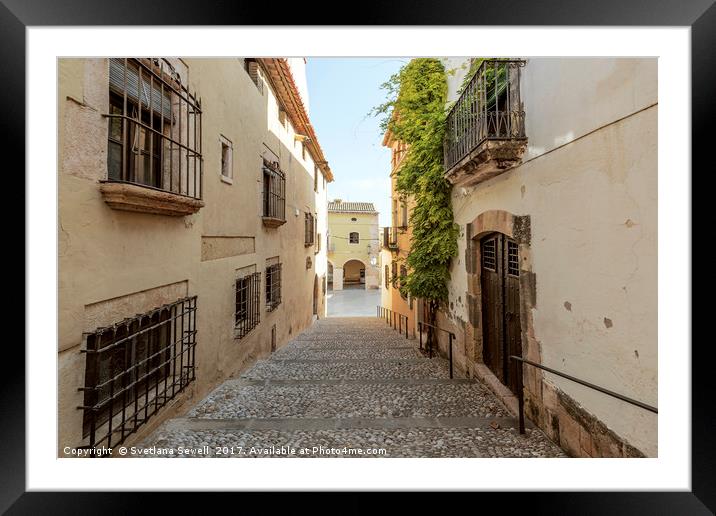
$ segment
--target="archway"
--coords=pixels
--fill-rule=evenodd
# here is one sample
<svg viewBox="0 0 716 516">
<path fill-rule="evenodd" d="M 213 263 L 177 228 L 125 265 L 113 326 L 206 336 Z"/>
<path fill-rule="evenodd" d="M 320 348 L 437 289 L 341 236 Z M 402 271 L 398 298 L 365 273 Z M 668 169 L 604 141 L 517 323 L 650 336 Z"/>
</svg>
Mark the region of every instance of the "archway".
<svg viewBox="0 0 716 516">
<path fill-rule="evenodd" d="M 516 362 L 509 360 L 509 355 L 520 355 L 540 363 L 539 348 L 534 338 L 532 311 L 535 304 L 535 276 L 531 269 L 530 243 L 531 227 L 529 216 L 518 216 L 502 210 L 489 210 L 478 215 L 467 227 L 467 254 L 469 258 L 466 263 L 468 286 L 467 298 L 470 323 L 467 328 L 469 346 L 473 348 L 470 353 L 473 359 L 486 365 L 502 383 L 515 392 L 517 388 L 516 375 Z M 527 368 L 524 375 L 531 377 L 536 373 Z"/>
<path fill-rule="evenodd" d="M 365 288 L 366 283 L 365 278 L 366 266 L 361 260 L 351 259 L 344 263 L 343 268 L 343 282 L 344 288 Z"/>
</svg>

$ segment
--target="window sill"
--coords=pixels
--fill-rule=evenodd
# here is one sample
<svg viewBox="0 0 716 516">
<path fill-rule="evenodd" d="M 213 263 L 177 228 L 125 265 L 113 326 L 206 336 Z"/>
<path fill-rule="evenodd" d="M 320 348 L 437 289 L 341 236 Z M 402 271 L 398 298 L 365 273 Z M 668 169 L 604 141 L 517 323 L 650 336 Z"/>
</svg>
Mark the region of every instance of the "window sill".
<svg viewBox="0 0 716 516">
<path fill-rule="evenodd" d="M 221 175 L 220 178 L 222 182 L 232 185 L 233 183 L 233 179 L 229 177 Z"/>
<path fill-rule="evenodd" d="M 128 183 L 102 182 L 99 188 L 106 204 L 113 209 L 169 216 L 186 216 L 197 212 L 205 205 L 202 200 Z"/>
<path fill-rule="evenodd" d="M 280 218 L 263 216 L 262 218 L 263 224 L 264 226 L 272 228 L 276 228 L 286 223 L 286 220 Z"/>
</svg>

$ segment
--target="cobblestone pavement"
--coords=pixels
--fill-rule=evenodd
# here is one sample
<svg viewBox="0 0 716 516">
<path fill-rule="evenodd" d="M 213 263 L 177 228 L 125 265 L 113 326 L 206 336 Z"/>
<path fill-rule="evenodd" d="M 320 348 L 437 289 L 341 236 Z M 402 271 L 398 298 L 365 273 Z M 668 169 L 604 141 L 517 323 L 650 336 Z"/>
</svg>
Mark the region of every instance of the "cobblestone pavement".
<svg viewBox="0 0 716 516">
<path fill-rule="evenodd" d="M 414 340 L 407 340 L 376 318 L 328 318 L 319 321 L 265 361 L 261 360 L 238 377 L 227 380 L 191 410 L 185 417 L 169 420 L 139 446 L 147 448 L 145 457 L 489 457 L 565 457 L 564 453 L 538 429 L 528 427 L 524 436 L 517 432 L 515 419 L 496 397 L 478 381 L 467 379 L 449 379 L 447 361 L 439 358 L 426 359 L 417 351 Z"/>
</svg>

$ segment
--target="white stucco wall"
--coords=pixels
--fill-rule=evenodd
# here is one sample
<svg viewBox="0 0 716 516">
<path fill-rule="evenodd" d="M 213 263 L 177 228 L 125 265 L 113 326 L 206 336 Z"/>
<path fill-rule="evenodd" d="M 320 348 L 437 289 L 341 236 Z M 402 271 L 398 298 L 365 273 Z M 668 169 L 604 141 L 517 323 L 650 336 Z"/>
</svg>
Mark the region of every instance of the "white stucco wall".
<svg viewBox="0 0 716 516">
<path fill-rule="evenodd" d="M 461 229 L 458 258 L 453 262 L 450 296 L 455 316 L 467 321 L 464 226 L 486 210 L 505 210 L 515 215 L 530 215 L 532 271 L 536 274 L 536 303 L 533 314 L 535 337 L 540 345 L 543 364 L 656 406 L 657 403 L 657 59 L 529 59 L 523 71 L 522 95 L 524 100 L 529 146 L 522 165 L 475 187 L 453 189 L 454 214 Z M 630 443 L 652 457 L 657 451 L 657 415 L 548 374 L 547 378 Z"/>
</svg>

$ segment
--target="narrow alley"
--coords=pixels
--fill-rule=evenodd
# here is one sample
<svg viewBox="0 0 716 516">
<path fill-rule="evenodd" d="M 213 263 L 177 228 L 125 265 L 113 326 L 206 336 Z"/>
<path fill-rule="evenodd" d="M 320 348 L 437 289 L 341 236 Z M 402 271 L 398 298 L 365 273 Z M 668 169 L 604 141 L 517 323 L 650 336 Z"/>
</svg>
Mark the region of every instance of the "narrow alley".
<svg viewBox="0 0 716 516">
<path fill-rule="evenodd" d="M 566 456 L 539 429 L 527 428 L 525 437 L 518 434 L 515 419 L 487 389 L 474 379 L 449 379 L 447 361 L 441 358 L 424 358 L 416 348 L 416 341 L 406 339 L 377 318 L 361 317 L 321 319 L 266 360 L 261 360 L 238 377 L 228 379 L 183 417 L 169 420 L 139 446 L 147 449 L 143 457 L 166 457 L 161 450 L 173 449 L 173 457 L 229 456 L 234 457 L 559 457 Z"/>
</svg>

